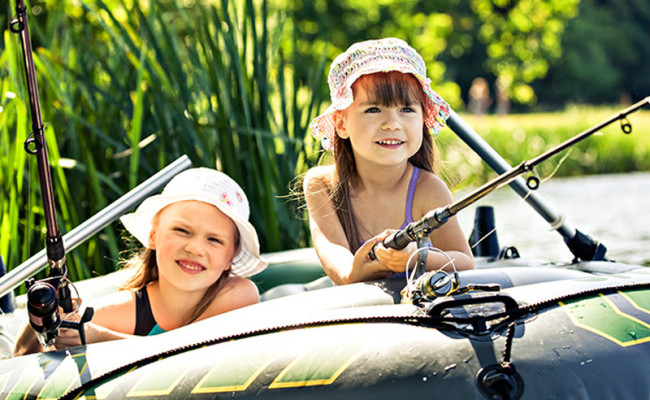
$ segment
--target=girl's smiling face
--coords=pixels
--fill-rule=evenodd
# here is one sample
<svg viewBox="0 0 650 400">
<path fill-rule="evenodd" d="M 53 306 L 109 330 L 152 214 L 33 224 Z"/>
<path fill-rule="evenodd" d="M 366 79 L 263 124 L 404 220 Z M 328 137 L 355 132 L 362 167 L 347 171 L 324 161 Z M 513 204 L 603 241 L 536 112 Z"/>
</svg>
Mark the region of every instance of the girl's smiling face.
<svg viewBox="0 0 650 400">
<path fill-rule="evenodd" d="M 424 117 L 421 101 L 422 91 L 415 78 L 401 73 L 365 75 L 361 77 L 353 84 L 354 101 L 347 109 L 338 113 L 335 117 L 337 132 L 341 138 L 350 140 L 357 162 L 364 160 L 381 165 L 391 165 L 405 162 L 419 150 L 422 144 Z"/>
<path fill-rule="evenodd" d="M 149 239 L 149 247 L 156 250 L 156 260 L 161 284 L 168 284 L 184 291 L 204 291 L 213 284 L 230 265 L 238 250 L 239 235 L 235 223 L 215 206 L 199 201 L 189 200 L 171 204 L 160 211 L 154 218 L 152 229 Z"/>
</svg>

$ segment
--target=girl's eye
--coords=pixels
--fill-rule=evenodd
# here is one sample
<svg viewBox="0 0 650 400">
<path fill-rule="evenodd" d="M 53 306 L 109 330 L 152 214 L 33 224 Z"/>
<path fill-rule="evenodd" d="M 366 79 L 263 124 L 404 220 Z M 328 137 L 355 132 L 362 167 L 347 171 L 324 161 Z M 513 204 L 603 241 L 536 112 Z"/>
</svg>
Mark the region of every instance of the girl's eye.
<svg viewBox="0 0 650 400">
<path fill-rule="evenodd" d="M 377 107 L 370 107 L 365 110 L 365 113 L 379 113 L 380 111 L 381 110 Z"/>
<path fill-rule="evenodd" d="M 221 239 L 214 237 L 210 237 L 212 238 L 207 239 L 211 242 L 218 244 L 223 244 L 223 241 Z"/>
<path fill-rule="evenodd" d="M 408 106 L 404 107 L 402 109 L 403 112 L 411 113 L 416 111 L 412 108 L 413 107 Z"/>
<path fill-rule="evenodd" d="M 180 233 L 187 234 L 190 232 L 184 228 L 180 227 L 176 227 L 174 228 L 173 229 L 173 230 Z"/>
</svg>

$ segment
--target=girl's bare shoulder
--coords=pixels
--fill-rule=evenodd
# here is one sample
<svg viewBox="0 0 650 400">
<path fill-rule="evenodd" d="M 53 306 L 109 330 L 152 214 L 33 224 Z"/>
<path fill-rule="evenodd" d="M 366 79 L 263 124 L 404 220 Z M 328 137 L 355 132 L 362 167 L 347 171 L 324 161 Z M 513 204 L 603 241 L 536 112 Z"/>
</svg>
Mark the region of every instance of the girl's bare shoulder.
<svg viewBox="0 0 650 400">
<path fill-rule="evenodd" d="M 311 168 L 306 172 L 305 177 L 303 183 L 303 187 L 306 194 L 318 192 L 329 187 L 331 182 L 334 171 L 334 165 L 324 165 L 322 166 L 316 166 Z"/>
<path fill-rule="evenodd" d="M 129 290 L 123 290 L 96 300 L 92 305 L 94 309 L 94 317 L 91 321 L 110 329 L 125 333 L 132 333 L 135 325 L 135 296 L 133 292 Z"/>
<path fill-rule="evenodd" d="M 421 170 L 418 180 L 415 193 L 415 207 L 419 209 L 422 216 L 432 209 L 445 206 L 451 203 L 453 200 L 451 193 L 445 182 L 437 175 L 428 171 Z"/>
<path fill-rule="evenodd" d="M 259 303 L 259 292 L 255 283 L 248 279 L 230 275 L 222 288 L 218 293 L 216 298 L 211 304 L 200 319 L 206 318 L 212 316 L 253 304 Z"/>
</svg>

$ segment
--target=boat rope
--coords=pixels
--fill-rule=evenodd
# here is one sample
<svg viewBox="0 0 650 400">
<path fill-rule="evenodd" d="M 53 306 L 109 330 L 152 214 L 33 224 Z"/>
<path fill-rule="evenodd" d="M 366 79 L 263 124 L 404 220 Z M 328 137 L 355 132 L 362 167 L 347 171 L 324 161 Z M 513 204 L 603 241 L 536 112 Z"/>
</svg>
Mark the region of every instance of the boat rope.
<svg viewBox="0 0 650 400">
<path fill-rule="evenodd" d="M 290 324 L 282 324 L 218 337 L 168 350 L 131 362 L 93 378 L 63 395 L 59 400 L 71 400 L 80 398 L 86 391 L 118 376 L 138 368 L 172 356 L 200 348 L 231 341 L 284 331 L 320 326 L 359 323 L 403 323 L 430 326 L 440 329 L 449 328 L 458 331 L 460 329 L 451 327 L 447 322 L 469 322 L 478 318 L 486 321 L 490 320 L 507 319 L 512 330 L 509 326 L 504 355 L 504 362 L 510 360 L 515 321 L 522 317 L 554 306 L 561 301 L 566 301 L 593 296 L 597 294 L 610 294 L 623 291 L 650 289 L 650 282 L 641 282 L 587 290 L 562 296 L 488 316 L 463 318 L 434 316 L 422 314 L 401 314 L 361 316 L 325 319 L 320 319 Z M 451 300 L 450 305 L 455 302 Z"/>
<path fill-rule="evenodd" d="M 609 295 L 621 291 L 645 290 L 650 289 L 650 282 L 637 282 L 634 283 L 589 289 L 565 295 L 558 296 L 554 298 L 512 309 L 507 309 L 503 312 L 497 313 L 487 316 L 456 317 L 452 316 L 431 316 L 440 323 L 444 324 L 453 323 L 462 324 L 473 323 L 478 319 L 487 322 L 487 321 L 504 320 L 503 323 L 510 323 L 531 314 L 535 314 L 544 309 L 554 307 L 560 302 L 565 302 L 593 296 L 600 294 Z M 435 311 L 457 307 L 456 300 L 452 300 L 440 307 Z M 486 297 L 485 300 L 490 300 L 490 297 Z M 435 309 L 432 306 L 430 310 Z"/>
<path fill-rule="evenodd" d="M 515 330 L 516 324 L 514 321 L 508 327 L 506 338 L 505 348 L 504 349 L 502 365 L 510 364 L 511 357 L 511 353 Z"/>
</svg>

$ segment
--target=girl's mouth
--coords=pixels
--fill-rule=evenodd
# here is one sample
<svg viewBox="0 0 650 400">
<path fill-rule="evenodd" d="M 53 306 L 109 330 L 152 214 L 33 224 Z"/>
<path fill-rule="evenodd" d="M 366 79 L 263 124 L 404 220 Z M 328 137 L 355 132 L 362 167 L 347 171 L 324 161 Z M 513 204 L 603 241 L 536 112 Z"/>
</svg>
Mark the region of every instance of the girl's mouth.
<svg viewBox="0 0 650 400">
<path fill-rule="evenodd" d="M 198 263 L 186 260 L 177 260 L 176 262 L 179 267 L 185 272 L 189 274 L 197 274 L 204 271 L 205 267 Z"/>
<path fill-rule="evenodd" d="M 398 147 L 404 143 L 403 141 L 395 139 L 384 139 L 376 142 L 379 146 L 390 148 L 394 148 Z"/>
</svg>

